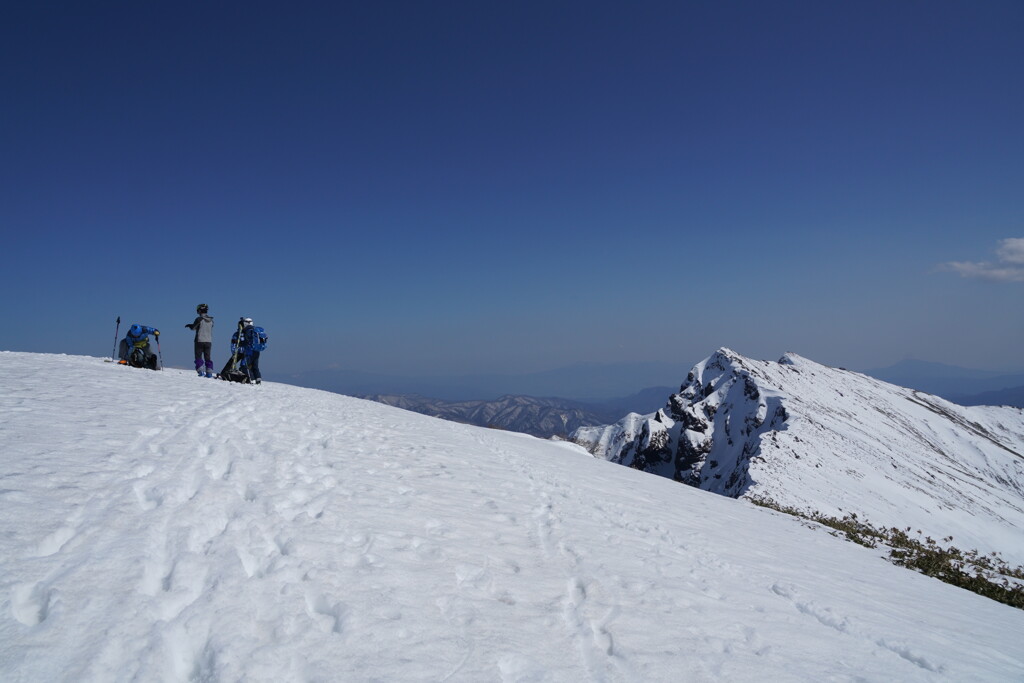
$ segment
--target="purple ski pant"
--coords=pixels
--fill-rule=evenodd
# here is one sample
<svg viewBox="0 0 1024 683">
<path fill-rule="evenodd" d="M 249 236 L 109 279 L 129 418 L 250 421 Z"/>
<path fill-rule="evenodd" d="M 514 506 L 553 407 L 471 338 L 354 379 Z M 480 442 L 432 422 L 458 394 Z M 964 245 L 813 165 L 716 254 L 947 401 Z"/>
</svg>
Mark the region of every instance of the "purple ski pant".
<svg viewBox="0 0 1024 683">
<path fill-rule="evenodd" d="M 204 371 L 210 375 L 213 371 L 213 365 L 211 357 L 211 353 L 212 343 L 208 342 L 195 342 L 195 365 L 197 373 Z"/>
</svg>

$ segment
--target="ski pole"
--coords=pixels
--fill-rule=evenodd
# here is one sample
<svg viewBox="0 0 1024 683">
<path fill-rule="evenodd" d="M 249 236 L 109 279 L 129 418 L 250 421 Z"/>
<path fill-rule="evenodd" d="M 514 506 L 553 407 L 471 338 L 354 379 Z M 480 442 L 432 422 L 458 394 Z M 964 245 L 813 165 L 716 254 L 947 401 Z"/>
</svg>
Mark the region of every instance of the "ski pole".
<svg viewBox="0 0 1024 683">
<path fill-rule="evenodd" d="M 114 360 L 116 355 L 117 344 L 119 332 L 120 318 L 118 315 L 116 322 L 116 327 L 115 331 L 114 344 L 112 352 L 112 360 Z"/>
<path fill-rule="evenodd" d="M 242 341 L 242 335 L 243 327 L 242 320 L 240 319 L 237 330 L 235 334 L 236 342 L 233 346 L 233 350 L 231 362 L 231 370 L 235 370 L 237 365 L 237 353 Z"/>
<path fill-rule="evenodd" d="M 159 337 L 157 334 L 156 339 L 158 350 L 158 355 L 160 366 L 159 370 L 163 370 L 162 352 L 160 345 Z"/>
</svg>

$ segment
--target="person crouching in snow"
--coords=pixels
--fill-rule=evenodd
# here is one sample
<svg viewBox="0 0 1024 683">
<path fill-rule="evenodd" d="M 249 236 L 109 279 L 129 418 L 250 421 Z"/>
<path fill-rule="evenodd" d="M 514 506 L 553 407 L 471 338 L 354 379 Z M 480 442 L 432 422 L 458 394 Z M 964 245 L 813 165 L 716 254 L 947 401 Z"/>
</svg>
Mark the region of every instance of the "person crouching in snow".
<svg viewBox="0 0 1024 683">
<path fill-rule="evenodd" d="M 209 316 L 207 304 L 200 304 L 196 309 L 198 316 L 193 323 L 184 326 L 195 331 L 194 347 L 195 361 L 195 366 L 197 373 L 200 377 L 213 378 L 213 366 L 211 354 L 212 350 L 212 331 L 214 323 L 213 317 Z"/>
<path fill-rule="evenodd" d="M 133 324 L 129 329 L 125 338 L 121 340 L 119 347 L 119 364 L 137 367 L 143 367 L 156 370 L 158 365 L 157 355 L 152 352 L 149 342 L 149 335 L 151 334 L 158 338 L 160 334 L 158 329 L 146 325 Z"/>
</svg>

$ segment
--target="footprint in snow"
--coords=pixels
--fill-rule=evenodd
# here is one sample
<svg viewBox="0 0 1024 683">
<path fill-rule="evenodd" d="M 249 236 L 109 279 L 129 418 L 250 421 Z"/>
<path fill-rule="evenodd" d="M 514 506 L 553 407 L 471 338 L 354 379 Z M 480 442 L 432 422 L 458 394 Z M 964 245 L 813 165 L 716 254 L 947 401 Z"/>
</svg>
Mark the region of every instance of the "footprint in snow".
<svg viewBox="0 0 1024 683">
<path fill-rule="evenodd" d="M 71 527 L 63 526 L 47 536 L 36 546 L 35 557 L 44 557 L 52 555 L 61 550 L 65 545 L 69 541 L 76 535 L 77 531 Z"/>
<path fill-rule="evenodd" d="M 40 583 L 27 583 L 13 586 L 11 597 L 11 612 L 15 619 L 26 626 L 35 626 L 45 621 L 51 610 L 51 602 L 53 598 L 53 590 Z"/>
</svg>

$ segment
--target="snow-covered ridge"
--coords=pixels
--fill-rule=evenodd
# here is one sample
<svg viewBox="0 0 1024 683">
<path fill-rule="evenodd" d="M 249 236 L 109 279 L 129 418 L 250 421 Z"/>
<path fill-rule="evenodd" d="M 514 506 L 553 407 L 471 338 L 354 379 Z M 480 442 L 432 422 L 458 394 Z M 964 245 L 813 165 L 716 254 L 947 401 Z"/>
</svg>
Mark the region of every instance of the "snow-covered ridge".
<svg viewBox="0 0 1024 683">
<path fill-rule="evenodd" d="M 854 372 L 824 366 L 789 352 L 777 362 L 750 360 L 724 347 L 694 366 L 681 390 L 669 398 L 665 408 L 647 416 L 631 415 L 611 426 L 579 428 L 573 438 L 599 457 L 730 497 L 758 496 L 840 517 L 850 512 L 878 526 L 911 526 L 937 538 L 952 535 L 958 547 L 998 552 L 1015 564 L 1024 563 L 1024 409 L 960 406 L 934 396 L 888 384 Z"/>
<path fill-rule="evenodd" d="M 256 387 L 198 379 L 189 372 L 135 370 L 90 358 L 0 352 L 0 680 L 9 683 L 36 681 L 707 681 L 711 680 L 1018 681 L 1024 678 L 1024 612 L 889 564 L 874 552 L 800 525 L 789 517 L 594 459 L 575 446 L 452 423 L 345 396 L 271 383 Z"/>
</svg>

